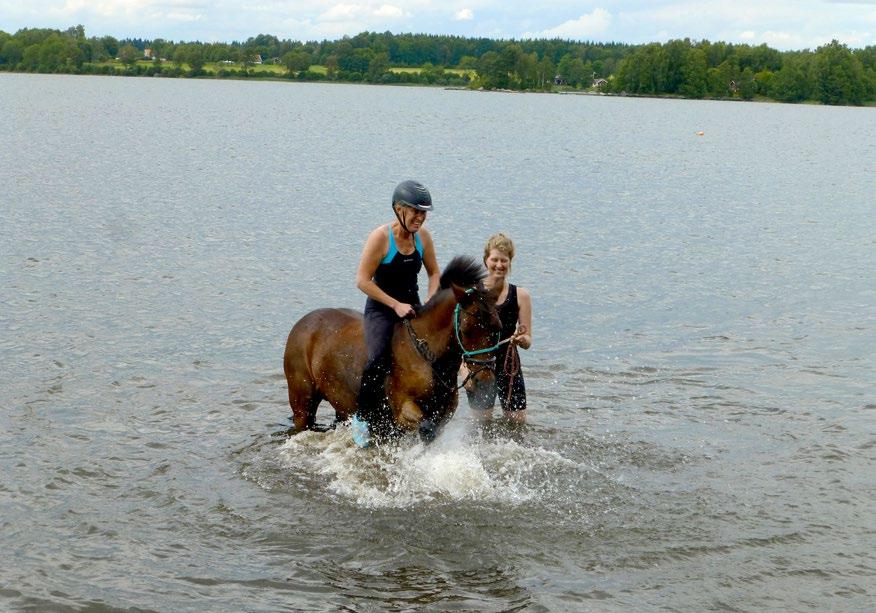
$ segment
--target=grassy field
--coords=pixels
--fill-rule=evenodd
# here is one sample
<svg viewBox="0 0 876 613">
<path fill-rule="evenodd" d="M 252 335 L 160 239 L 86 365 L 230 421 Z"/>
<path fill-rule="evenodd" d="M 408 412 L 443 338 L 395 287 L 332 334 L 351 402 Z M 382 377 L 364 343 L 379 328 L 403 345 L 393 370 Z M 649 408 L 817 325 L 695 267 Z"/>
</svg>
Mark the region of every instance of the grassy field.
<svg viewBox="0 0 876 613">
<path fill-rule="evenodd" d="M 285 66 L 273 64 L 263 64 L 259 65 L 249 65 L 247 69 L 251 73 L 267 73 L 273 76 L 284 76 L 287 72 Z M 210 74 L 216 74 L 221 70 L 233 70 L 238 71 L 243 69 L 243 65 L 239 63 L 226 64 L 218 62 L 206 62 L 204 66 L 204 71 Z M 455 68 L 445 68 L 443 72 L 462 76 L 466 74 L 472 79 L 476 76 L 475 71 Z M 414 67 L 391 67 L 390 71 L 396 73 L 419 73 L 422 69 Z M 96 66 L 113 66 L 119 69 L 124 69 L 124 65 L 120 61 L 114 60 L 93 63 Z M 328 71 L 324 65 L 311 65 L 309 71 L 325 75 Z M 139 60 L 135 63 L 139 67 L 144 68 L 154 65 L 151 60 Z M 160 64 L 164 68 L 171 68 L 177 65 L 170 61 L 165 61 Z M 181 68 L 186 71 L 190 70 L 190 66 L 182 63 Z"/>
<path fill-rule="evenodd" d="M 463 76 L 467 74 L 470 78 L 474 78 L 476 74 L 475 70 L 470 70 L 455 68 L 444 68 L 445 73 L 453 74 L 459 76 Z M 415 67 L 391 67 L 389 71 L 396 73 L 420 73 L 423 69 Z"/>
</svg>

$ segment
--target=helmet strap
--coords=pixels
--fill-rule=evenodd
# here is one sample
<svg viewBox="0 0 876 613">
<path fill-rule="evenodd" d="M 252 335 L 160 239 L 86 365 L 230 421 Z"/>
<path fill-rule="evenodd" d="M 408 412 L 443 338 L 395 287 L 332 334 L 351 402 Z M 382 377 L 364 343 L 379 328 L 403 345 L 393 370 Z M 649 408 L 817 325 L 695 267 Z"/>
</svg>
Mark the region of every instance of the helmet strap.
<svg viewBox="0 0 876 613">
<path fill-rule="evenodd" d="M 405 223 L 402 215 L 400 215 L 398 210 L 393 205 L 393 210 L 395 214 L 397 219 L 402 227 L 407 233 L 412 235 L 416 233 L 416 231 L 413 232 L 409 230 Z M 401 205 L 403 209 L 405 205 Z"/>
</svg>

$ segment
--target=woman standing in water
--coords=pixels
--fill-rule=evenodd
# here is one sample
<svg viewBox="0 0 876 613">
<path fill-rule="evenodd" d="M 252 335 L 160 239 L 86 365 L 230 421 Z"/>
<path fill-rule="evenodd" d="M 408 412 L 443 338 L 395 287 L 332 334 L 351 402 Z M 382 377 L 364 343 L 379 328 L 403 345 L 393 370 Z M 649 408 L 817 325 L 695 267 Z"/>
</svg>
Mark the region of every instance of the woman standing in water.
<svg viewBox="0 0 876 613">
<path fill-rule="evenodd" d="M 525 423 L 527 406 L 525 384 L 516 347 L 527 349 L 531 346 L 532 313 L 531 298 L 528 290 L 507 282 L 515 252 L 513 242 L 501 232 L 489 238 L 484 248 L 484 261 L 488 274 L 483 285 L 498 293 L 497 308 L 502 325 L 501 339 L 511 338 L 509 342 L 500 346 L 496 353 L 496 390 L 505 416 L 508 420 L 519 423 Z M 486 422 L 492 418 L 493 399 L 485 410 L 472 409 L 479 421 Z"/>
<path fill-rule="evenodd" d="M 404 318 L 416 316 L 415 307 L 420 305 L 417 280 L 419 271 L 425 266 L 429 281 L 427 300 L 438 290 L 440 275 L 431 235 L 423 226 L 427 213 L 433 209 L 431 195 L 423 184 L 409 179 L 399 184 L 394 191 L 391 204 L 396 219 L 389 224 L 379 226 L 370 233 L 365 244 L 356 275 L 356 285 L 367 297 L 364 313 L 364 331 L 367 353 L 367 360 L 357 401 L 357 410 L 352 423 L 353 436 L 356 444 L 363 447 L 369 444 L 372 433 L 382 434 L 389 430 L 391 421 L 385 395 L 384 382 L 390 366 L 390 343 L 395 324 Z"/>
</svg>

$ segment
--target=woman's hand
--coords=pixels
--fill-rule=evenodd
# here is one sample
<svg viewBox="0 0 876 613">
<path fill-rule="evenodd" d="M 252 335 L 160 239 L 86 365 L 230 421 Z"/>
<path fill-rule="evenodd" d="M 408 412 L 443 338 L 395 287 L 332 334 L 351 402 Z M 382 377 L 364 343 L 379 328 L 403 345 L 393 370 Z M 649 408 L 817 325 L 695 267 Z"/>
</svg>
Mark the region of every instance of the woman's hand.
<svg viewBox="0 0 876 613">
<path fill-rule="evenodd" d="M 531 344 L 531 339 L 527 332 L 527 327 L 520 323 L 511 338 L 510 343 L 513 345 L 517 345 L 524 349 L 528 349 Z"/>
<path fill-rule="evenodd" d="M 410 317 L 415 317 L 416 313 L 414 309 L 411 305 L 406 303 L 396 302 L 393 307 L 393 309 L 397 316 L 402 319 Z"/>
</svg>

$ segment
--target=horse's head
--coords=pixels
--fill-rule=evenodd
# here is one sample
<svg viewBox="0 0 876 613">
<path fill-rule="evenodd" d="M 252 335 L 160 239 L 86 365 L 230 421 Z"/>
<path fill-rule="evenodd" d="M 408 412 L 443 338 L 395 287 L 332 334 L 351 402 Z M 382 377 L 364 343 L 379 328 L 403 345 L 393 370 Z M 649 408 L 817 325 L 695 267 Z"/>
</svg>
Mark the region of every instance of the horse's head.
<svg viewBox="0 0 876 613">
<path fill-rule="evenodd" d="M 495 397 L 495 374 L 496 360 L 495 353 L 500 339 L 501 325 L 496 308 L 498 292 L 486 290 L 481 282 L 486 273 L 481 264 L 472 258 L 454 258 L 442 277 L 442 286 L 446 284 L 452 289 L 456 302 L 453 321 L 455 340 L 469 373 L 465 385 L 473 409 L 484 409 L 491 405 Z M 447 273 L 455 268 L 459 271 L 455 279 Z"/>
<path fill-rule="evenodd" d="M 493 405 L 496 392 L 496 353 L 501 333 L 501 325 L 496 308 L 497 292 L 486 290 L 480 282 L 476 286 L 465 288 L 454 287 L 454 293 L 457 299 L 457 306 L 454 316 L 455 333 L 468 373 L 465 385 L 471 407 L 476 410 L 483 410 Z"/>
<path fill-rule="evenodd" d="M 496 309 L 496 293 L 486 290 L 481 282 L 487 273 L 481 263 L 473 258 L 457 256 L 448 264 L 441 276 L 440 289 L 423 308 L 415 321 L 419 331 L 414 331 L 413 324 L 408 324 L 404 342 L 416 352 L 418 362 L 423 359 L 431 365 L 430 369 L 417 368 L 418 373 L 429 373 L 427 381 L 412 375 L 406 382 L 391 385 L 399 394 L 391 400 L 396 426 L 403 430 L 418 429 L 423 440 L 430 441 L 437 435 L 437 430 L 454 412 L 458 399 L 456 383 L 460 361 L 465 362 L 470 374 L 466 388 L 484 403 L 495 396 L 495 355 L 502 327 Z M 426 394 L 420 396 L 417 402 L 407 402 L 403 392 L 420 383 L 425 384 Z M 431 334 L 437 334 L 440 341 L 434 338 L 431 348 L 427 340 Z"/>
</svg>

